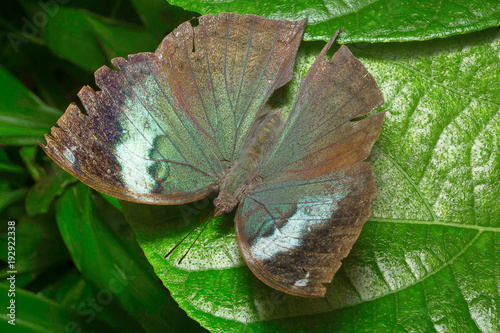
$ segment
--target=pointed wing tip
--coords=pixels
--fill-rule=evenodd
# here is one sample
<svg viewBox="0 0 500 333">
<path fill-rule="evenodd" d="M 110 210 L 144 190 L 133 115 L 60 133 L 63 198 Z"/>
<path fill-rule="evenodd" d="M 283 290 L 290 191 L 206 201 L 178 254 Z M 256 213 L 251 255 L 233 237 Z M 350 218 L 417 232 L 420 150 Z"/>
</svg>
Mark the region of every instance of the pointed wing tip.
<svg viewBox="0 0 500 333">
<path fill-rule="evenodd" d="M 127 60 L 125 58 L 121 57 L 116 57 L 111 59 L 111 64 L 117 68 L 120 68 L 123 64 L 127 62 Z M 130 56 L 134 55 L 133 54 L 129 54 L 127 57 L 127 58 L 130 62 Z M 104 67 L 106 66 L 103 66 L 100 68 Z"/>
<path fill-rule="evenodd" d="M 340 33 L 344 31 L 343 29 L 338 29 L 332 36 L 323 48 L 316 59 L 311 68 L 315 66 L 318 62 L 318 61 L 322 61 L 319 59 L 324 59 L 324 58 L 326 54 L 329 50 Z M 344 52 L 348 52 L 352 55 L 351 51 L 349 50 L 347 46 L 343 45 L 342 44 L 339 50 L 340 51 L 341 50 Z"/>
<path fill-rule="evenodd" d="M 368 118 L 372 118 L 375 122 L 379 123 L 380 121 L 380 126 L 381 126 L 385 117 L 387 110 L 383 110 L 383 111 L 378 112 L 368 117 Z"/>
<path fill-rule="evenodd" d="M 338 49 L 346 52 L 348 52 L 352 53 L 348 47 L 344 44 L 341 44 L 340 48 Z"/>
<path fill-rule="evenodd" d="M 47 153 L 47 150 L 49 146 L 50 142 L 54 140 L 52 136 L 48 134 L 44 134 L 45 143 L 44 145 L 41 141 L 37 141 L 40 147 Z M 53 126 L 52 128 L 54 128 Z"/>
</svg>

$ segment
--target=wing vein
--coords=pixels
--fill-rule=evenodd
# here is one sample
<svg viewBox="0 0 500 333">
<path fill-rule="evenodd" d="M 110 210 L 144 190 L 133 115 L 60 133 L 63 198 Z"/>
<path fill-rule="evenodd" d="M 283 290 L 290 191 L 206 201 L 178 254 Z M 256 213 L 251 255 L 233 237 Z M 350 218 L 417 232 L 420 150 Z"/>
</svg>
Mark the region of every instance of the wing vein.
<svg viewBox="0 0 500 333">
<path fill-rule="evenodd" d="M 260 190 L 257 188 L 251 192 L 254 193 L 258 193 L 280 189 L 291 187 L 304 186 L 311 184 L 318 184 L 328 182 L 337 181 L 335 180 L 345 179 L 345 177 L 344 176 L 340 176 L 336 178 L 328 178 L 328 179 L 309 182 L 308 183 L 307 178 L 303 179 L 305 183 L 297 184 L 285 184 L 282 186 L 275 187 L 271 188 L 265 188 Z M 269 185 L 267 184 L 278 183 L 283 183 L 283 181 L 279 180 L 275 181 L 267 181 L 263 184 Z"/>
<path fill-rule="evenodd" d="M 226 27 L 225 42 L 224 55 L 223 72 L 225 84 L 226 93 L 227 97 L 231 110 L 233 110 L 233 107 L 232 102 L 230 96 L 228 84 L 227 79 L 227 50 L 229 38 L 229 15 L 226 19 Z M 236 122 L 235 115 L 233 111 L 234 124 Z"/>
<path fill-rule="evenodd" d="M 144 110 L 148 113 L 165 136 L 172 144 L 172 145 L 179 153 L 184 159 L 186 163 L 188 162 L 187 160 L 177 147 L 172 141 L 163 128 L 156 119 L 151 113 L 149 109 L 144 103 L 141 97 L 137 94 L 133 88 L 127 75 L 122 74 L 124 78 L 126 83 L 132 92 L 140 102 Z M 143 134 L 135 125 L 125 113 L 126 119 L 133 125 L 136 130 L 145 140 L 150 146 L 154 148 L 163 159 L 163 161 L 167 161 L 171 163 L 177 163 L 169 160 L 154 147 L 151 142 L 145 138 Z M 166 99 L 166 97 L 156 79 L 155 75 L 152 72 L 149 64 L 146 61 L 145 63 L 151 76 L 155 81 L 158 88 L 163 94 Z M 160 160 L 148 159 L 134 153 L 120 140 L 125 147 L 135 155 L 145 160 L 152 161 L 162 161 Z M 215 180 L 213 176 L 189 164 L 185 164 L 191 167 L 195 170 L 199 171 L 206 175 Z M 108 91 L 108 94 L 116 105 L 118 105 L 110 93 Z"/>
<path fill-rule="evenodd" d="M 191 64 L 190 55 L 186 46 L 184 42 L 184 48 L 187 61 L 190 73 L 200 102 L 204 112 L 207 123 L 212 131 L 212 135 L 210 135 L 204 130 L 203 131 L 210 139 L 214 144 L 222 157 L 222 154 L 216 140 L 211 136 L 215 133 L 207 112 L 207 107 L 206 107 L 200 91 L 198 83 Z M 212 80 L 210 72 L 210 68 L 208 60 L 208 55 L 205 49 L 205 54 L 207 58 L 207 67 L 210 79 L 211 89 L 213 91 Z M 217 154 L 213 152 L 212 147 L 208 146 L 215 157 Z M 223 169 L 222 168 L 219 162 L 219 170 Z M 220 162 L 218 158 L 215 159 Z"/>
<path fill-rule="evenodd" d="M 237 98 L 236 99 L 234 105 L 237 106 L 241 92 L 243 81 L 243 80 L 246 70 L 248 58 L 250 47 L 252 41 L 255 24 L 255 17 L 252 22 L 252 27 L 249 38 L 247 48 L 245 53 L 245 57 L 243 69 L 240 80 L 239 85 Z M 240 119 L 236 128 L 234 140 L 233 139 L 232 159 L 234 159 L 234 153 L 236 148 L 236 144 L 239 130 L 243 117 L 240 117 Z M 236 110 L 233 110 L 233 111 L 236 116 Z"/>
<path fill-rule="evenodd" d="M 269 61 L 276 45 L 277 38 L 282 24 L 281 21 L 278 26 L 272 46 L 269 52 L 261 72 L 258 79 L 257 83 L 261 81 L 262 78 L 267 71 L 267 66 L 269 63 Z M 236 131 L 235 145 L 238 140 L 238 134 L 240 131 L 243 120 L 245 116 L 248 112 L 249 107 L 257 90 L 259 87 L 259 85 L 255 83 L 255 87 L 252 92 L 251 97 L 249 99 L 244 112 L 241 118 Z M 281 78 L 284 74 L 287 71 L 285 70 L 280 77 Z M 276 84 L 281 80 L 279 80 L 275 80 Z M 233 156 L 234 156 L 234 152 L 235 146 L 234 144 L 233 152 Z M 261 103 L 263 104 L 267 101 L 265 100 Z M 262 107 L 262 105 L 258 108 Z"/>
<path fill-rule="evenodd" d="M 360 128 L 359 130 L 335 141 L 328 146 L 321 148 L 318 149 L 312 152 L 307 155 L 297 159 L 293 160 L 282 167 L 280 170 L 282 170 L 294 163 L 296 162 L 304 159 L 321 151 L 329 148 L 329 146 L 332 146 L 349 138 L 363 131 L 366 128 Z M 345 153 L 331 160 L 324 161 L 323 163 L 317 165 L 322 165 L 327 162 L 330 162 L 343 156 L 355 149 L 359 147 L 367 141 L 363 141 L 362 144 L 356 146 Z M 338 125 L 334 128 L 329 131 L 319 138 L 316 139 L 315 142 L 319 142 L 320 141 L 326 136 L 330 133 L 334 131 L 342 125 L 346 123 L 347 122 L 345 122 Z"/>
<path fill-rule="evenodd" d="M 171 142 L 173 146 L 184 160 L 187 164 L 188 161 L 167 134 L 163 128 L 157 121 L 155 117 L 150 113 L 148 108 L 143 104 L 142 100 L 140 101 L 143 107 L 159 128 L 165 136 Z M 144 135 L 130 118 L 126 111 L 121 114 L 123 114 L 128 121 L 134 128 L 144 139 L 147 143 L 157 151 L 160 156 L 167 160 L 167 158 L 157 150 L 154 146 Z M 120 105 L 113 96 L 107 89 L 106 93 L 112 102 L 116 105 Z M 135 92 L 132 88 L 128 79 L 124 74 L 125 81 L 130 88 L 136 97 L 140 100 L 139 96 Z M 121 144 L 125 147 L 135 155 L 145 160 L 150 160 L 136 154 L 129 149 L 124 143 L 118 135 Z M 130 108 L 123 107 L 122 110 L 126 109 L 131 112 Z"/>
<path fill-rule="evenodd" d="M 218 175 L 217 174 L 213 168 L 201 146 L 199 146 L 191 133 L 187 128 L 186 126 L 178 114 L 175 111 L 173 112 L 179 120 L 180 123 L 182 124 L 186 131 L 193 140 L 193 142 L 197 145 L 198 145 L 199 149 L 203 156 L 206 162 L 210 167 L 211 168 L 214 175 Z M 181 109 L 180 112 L 182 112 L 187 115 L 192 122 L 192 123 L 198 127 L 201 128 L 201 127 L 198 123 L 190 114 L 186 113 Z M 178 90 L 181 91 L 177 77 L 175 73 L 175 70 L 172 69 L 171 72 L 175 82 Z M 167 48 L 165 54 L 166 53 L 171 66 L 171 68 L 173 68 L 171 58 Z M 173 110 L 175 110 L 175 109 L 163 90 L 162 91 L 163 93 L 168 102 Z"/>
</svg>

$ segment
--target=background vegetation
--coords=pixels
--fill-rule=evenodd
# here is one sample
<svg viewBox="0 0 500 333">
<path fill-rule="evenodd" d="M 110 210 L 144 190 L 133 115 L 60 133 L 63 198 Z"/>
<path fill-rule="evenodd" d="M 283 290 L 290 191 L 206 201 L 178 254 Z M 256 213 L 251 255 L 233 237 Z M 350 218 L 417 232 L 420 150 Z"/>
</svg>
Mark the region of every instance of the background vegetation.
<svg viewBox="0 0 500 333">
<path fill-rule="evenodd" d="M 132 0 L 103 1 L 91 0 L 18 0 L 3 4 L 0 19 L 0 208 L 2 238 L 0 245 L 0 330 L 4 332 L 103 332 L 252 331 L 427 332 L 500 332 L 500 57 L 500 6 L 497 0 L 409 1 L 356 0 L 347 2 L 334 0 L 280 1 L 194 1 Z M 155 207 L 119 202 L 82 185 L 51 162 L 37 146 L 70 102 L 78 102 L 75 95 L 83 85 L 93 85 L 93 72 L 114 57 L 154 50 L 163 37 L 180 23 L 203 14 L 225 11 L 256 14 L 276 19 L 298 19 L 309 16 L 309 24 L 297 60 L 294 81 L 274 95 L 274 103 L 290 108 L 300 80 L 327 40 L 339 28 L 346 29 L 341 38 L 374 75 L 385 96 L 387 115 L 380 137 L 369 160 L 374 169 L 378 191 L 371 216 L 353 250 L 333 280 L 324 299 L 302 299 L 275 292 L 255 278 L 241 260 L 230 216 L 213 220 L 184 263 L 176 263 L 190 243 L 189 239 L 168 261 L 161 258 L 209 209 L 209 201 L 178 207 Z M 9 325 L 6 310 L 10 285 L 7 246 L 7 221 L 16 221 L 16 327 Z"/>
</svg>

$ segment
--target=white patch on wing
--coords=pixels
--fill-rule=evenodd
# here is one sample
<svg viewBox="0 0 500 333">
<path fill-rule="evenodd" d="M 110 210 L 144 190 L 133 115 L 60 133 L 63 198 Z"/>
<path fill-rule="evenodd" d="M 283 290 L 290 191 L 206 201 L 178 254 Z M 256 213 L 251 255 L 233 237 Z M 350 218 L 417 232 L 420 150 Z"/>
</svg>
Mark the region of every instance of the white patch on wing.
<svg viewBox="0 0 500 333">
<path fill-rule="evenodd" d="M 272 259 L 276 255 L 283 252 L 287 251 L 287 249 L 292 249 L 301 245 L 302 241 L 301 239 L 293 238 L 288 237 L 284 235 L 275 227 L 273 234 L 267 237 L 259 237 L 257 241 L 251 245 L 250 250 L 254 258 L 260 261 L 264 261 Z M 282 230 L 289 228 L 287 223 Z"/>
<path fill-rule="evenodd" d="M 69 160 L 71 164 L 74 164 L 75 160 L 75 158 L 73 154 L 69 149 L 65 148 L 63 151 L 64 156 Z M 71 148 L 74 149 L 74 147 Z"/>
<path fill-rule="evenodd" d="M 296 286 L 302 287 L 307 286 L 307 285 L 309 281 L 310 272 L 307 272 L 305 278 L 296 280 L 294 284 Z"/>
<path fill-rule="evenodd" d="M 121 168 L 121 178 L 126 188 L 133 192 L 142 193 L 146 193 L 155 186 L 155 181 L 147 171 L 150 166 L 154 164 L 154 162 L 145 158 L 141 158 L 135 154 L 147 154 L 152 147 L 141 138 L 137 139 L 132 135 L 122 136 L 123 143 L 116 144 L 116 153 L 123 158 L 119 161 Z M 127 162 L 123 162 L 125 158 Z"/>
<path fill-rule="evenodd" d="M 338 193 L 328 196 L 300 198 L 302 202 L 298 202 L 297 207 L 294 214 L 288 218 L 286 223 L 280 229 L 275 228 L 272 235 L 265 237 L 257 237 L 257 240 L 250 246 L 250 250 L 254 258 L 260 261 L 270 260 L 277 255 L 298 247 L 302 246 L 302 237 L 308 233 L 314 233 L 316 229 L 321 228 L 324 224 L 326 219 L 330 218 L 335 210 L 339 207 L 337 204 L 345 195 Z M 271 223 L 273 222 L 267 221 L 263 223 Z"/>
<path fill-rule="evenodd" d="M 118 142 L 115 147 L 116 153 L 120 158 L 118 161 L 121 167 L 121 178 L 127 189 L 136 193 L 149 193 L 155 188 L 156 182 L 147 169 L 155 163 L 149 157 L 154 139 L 159 133 L 158 127 L 145 129 L 145 125 L 148 121 L 149 115 L 141 108 L 133 104 L 130 99 L 126 99 L 125 103 L 123 107 L 128 118 L 124 117 L 119 121 L 123 131 L 120 136 L 122 142 Z M 142 135 L 137 131 L 141 130 Z"/>
</svg>

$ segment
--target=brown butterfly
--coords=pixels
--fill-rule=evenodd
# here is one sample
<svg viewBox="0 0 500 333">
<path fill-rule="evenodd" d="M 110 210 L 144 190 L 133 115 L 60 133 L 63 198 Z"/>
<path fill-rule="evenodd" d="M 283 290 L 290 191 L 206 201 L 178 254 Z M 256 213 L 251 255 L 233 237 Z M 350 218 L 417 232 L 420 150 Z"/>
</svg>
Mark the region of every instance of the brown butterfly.
<svg viewBox="0 0 500 333">
<path fill-rule="evenodd" d="M 121 199 L 144 203 L 169 205 L 188 203 L 218 193 L 214 201 L 216 215 L 231 211 L 237 206 L 235 222 L 237 240 L 245 261 L 256 276 L 273 288 L 295 295 L 307 297 L 323 297 L 326 290 L 322 283 L 329 283 L 354 243 L 370 213 L 369 205 L 376 193 L 372 168 L 364 161 L 379 135 L 385 112 L 381 112 L 353 122 L 383 104 L 383 97 L 374 79 L 344 45 L 328 61 L 325 56 L 339 32 L 332 37 L 302 80 L 295 104 L 286 117 L 279 108 L 274 110 L 265 105 L 273 92 L 291 80 L 295 58 L 307 20 L 295 21 L 273 20 L 251 15 L 224 14 L 199 16 L 199 25 L 193 28 L 188 21 L 182 24 L 165 38 L 154 53 L 145 52 L 111 60 L 117 71 L 104 66 L 94 73 L 100 92 L 86 86 L 78 94 L 88 114 L 83 114 L 75 104 L 70 105 L 42 147 L 50 157 L 64 169 L 91 187 Z"/>
</svg>

